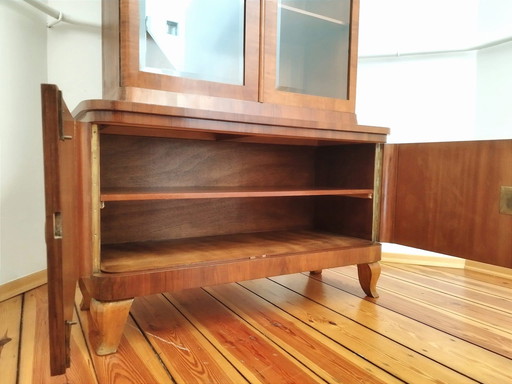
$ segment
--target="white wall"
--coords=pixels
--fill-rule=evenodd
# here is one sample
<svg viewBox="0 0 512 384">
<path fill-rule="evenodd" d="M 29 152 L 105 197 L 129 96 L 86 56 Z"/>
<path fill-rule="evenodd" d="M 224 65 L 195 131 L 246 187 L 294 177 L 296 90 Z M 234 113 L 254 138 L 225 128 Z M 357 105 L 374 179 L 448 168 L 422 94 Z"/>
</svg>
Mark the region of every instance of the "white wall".
<svg viewBox="0 0 512 384">
<path fill-rule="evenodd" d="M 101 0 L 50 0 L 47 4 L 72 18 L 85 23 L 83 25 L 64 23 L 59 23 L 54 27 L 47 30 L 48 36 L 48 82 L 55 84 L 62 90 L 65 101 L 69 109 L 73 110 L 80 101 L 90 99 L 100 99 L 102 95 L 102 64 L 101 41 Z"/>
<path fill-rule="evenodd" d="M 476 53 L 457 53 L 459 54 L 425 55 L 399 58 L 361 59 L 358 66 L 357 111 L 358 122 L 362 124 L 384 126 L 392 128 L 388 142 L 450 141 L 473 138 L 476 127 L 477 70 Z"/>
<path fill-rule="evenodd" d="M 0 105 L 2 116 L 0 127 L 0 285 L 46 268 L 46 251 L 44 237 L 44 188 L 41 119 L 40 83 L 57 83 L 63 91 L 65 99 L 72 110 L 80 100 L 101 97 L 101 44 L 100 29 L 61 23 L 50 29 L 46 28 L 47 16 L 21 0 L 1 0 L 0 5 L 0 14 L 2 18 L 0 25 L 0 45 L 2 54 L 0 60 Z M 101 0 L 67 0 L 63 1 L 49 1 L 49 5 L 74 18 L 99 24 L 101 17 Z"/>
<path fill-rule="evenodd" d="M 512 134 L 512 94 L 512 43 L 501 44 L 492 48 L 460 53 L 454 51 L 465 49 L 512 36 L 512 0 L 361 0 L 360 35 L 357 100 L 356 110 L 359 123 L 363 124 L 387 126 L 391 128 L 390 142 L 438 141 L 509 138 Z M 454 50 L 450 53 L 406 55 L 412 53 Z"/>
<path fill-rule="evenodd" d="M 0 14 L 2 18 L 0 25 L 0 44 L 1 48 L 0 69 L 0 104 L 2 120 L 0 127 L 0 236 L 0 284 L 10 281 L 25 275 L 45 268 L 44 223 L 44 197 L 40 97 L 40 84 L 46 81 L 47 72 L 46 57 L 46 38 L 45 17 L 19 0 L 0 1 Z"/>
<path fill-rule="evenodd" d="M 477 110 L 475 139 L 503 139 L 512 137 L 512 42 L 482 50 L 478 53 L 477 76 Z"/>
</svg>

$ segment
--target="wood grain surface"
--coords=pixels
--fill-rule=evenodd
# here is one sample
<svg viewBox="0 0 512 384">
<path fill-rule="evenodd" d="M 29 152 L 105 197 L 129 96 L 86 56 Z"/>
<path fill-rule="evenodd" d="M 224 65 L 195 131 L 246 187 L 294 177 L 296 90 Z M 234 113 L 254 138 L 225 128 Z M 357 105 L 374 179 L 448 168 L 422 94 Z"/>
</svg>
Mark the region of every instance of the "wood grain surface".
<svg viewBox="0 0 512 384">
<path fill-rule="evenodd" d="M 378 299 L 367 299 L 360 289 L 355 266 L 325 270 L 319 275 L 298 274 L 190 290 L 164 295 L 159 294 L 135 299 L 117 354 L 97 357 L 89 345 L 90 319 L 87 311 L 78 311 L 78 324 L 72 327 L 71 342 L 72 364 L 66 375 L 50 378 L 49 369 L 46 290 L 43 286 L 0 304 L 0 331 L 7 327 L 11 341 L 5 344 L 0 357 L 3 383 L 99 383 L 104 384 L 137 383 L 252 383 L 290 381 L 291 376 L 303 378 L 300 382 L 354 383 L 506 383 L 511 381 L 512 330 L 507 326 L 512 320 L 511 280 L 471 271 L 446 268 L 383 263 Z M 484 315 L 487 309 L 500 314 L 500 319 Z M 78 308 L 81 299 L 78 293 L 75 301 Z M 9 347 L 14 354 L 5 354 Z"/>
</svg>

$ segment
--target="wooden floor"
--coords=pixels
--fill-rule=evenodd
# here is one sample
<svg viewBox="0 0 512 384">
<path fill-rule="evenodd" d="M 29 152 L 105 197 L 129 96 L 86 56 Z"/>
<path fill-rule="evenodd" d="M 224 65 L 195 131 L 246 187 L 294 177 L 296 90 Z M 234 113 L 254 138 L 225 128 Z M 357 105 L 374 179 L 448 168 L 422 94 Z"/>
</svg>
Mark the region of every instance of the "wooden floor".
<svg viewBox="0 0 512 384">
<path fill-rule="evenodd" d="M 355 266 L 325 270 L 321 276 L 298 274 L 135 299 L 118 354 L 100 358 L 88 351 L 87 340 L 90 325 L 86 311 L 78 313 L 78 325 L 72 328 L 72 365 L 66 375 L 49 378 L 45 286 L 0 303 L 0 380 L 1 384 L 54 383 L 251 383 L 445 383 L 456 384 L 477 382 L 497 384 L 512 383 L 512 281 L 463 270 L 393 264 L 383 264 L 383 273 L 379 281 L 380 299 L 365 299 L 358 285 Z"/>
</svg>

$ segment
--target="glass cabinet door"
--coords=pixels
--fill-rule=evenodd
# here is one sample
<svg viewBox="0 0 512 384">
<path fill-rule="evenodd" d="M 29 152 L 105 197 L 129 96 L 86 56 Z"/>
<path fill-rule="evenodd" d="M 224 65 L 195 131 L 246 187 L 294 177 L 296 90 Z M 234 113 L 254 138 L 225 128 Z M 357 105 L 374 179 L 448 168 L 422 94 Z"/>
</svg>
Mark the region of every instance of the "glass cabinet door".
<svg viewBox="0 0 512 384">
<path fill-rule="evenodd" d="M 103 2 L 103 10 L 107 20 L 115 27 L 116 13 L 118 14 L 120 65 L 119 74 L 119 85 L 125 89 L 153 90 L 257 101 L 258 97 L 259 63 L 260 0 L 109 0 Z M 113 32 L 108 41 L 115 50 L 115 28 L 111 28 Z M 104 48 L 104 57 L 110 56 L 110 52 Z M 115 70 L 107 66 L 106 70 L 115 74 Z"/>
<path fill-rule="evenodd" d="M 242 85 L 244 81 L 244 47 L 245 7 L 244 0 L 217 0 L 213 1 L 197 0 L 146 0 L 140 2 L 140 41 L 139 45 L 140 67 L 142 71 L 164 74 L 180 77 L 230 84 Z"/>
<path fill-rule="evenodd" d="M 355 38 L 352 34 L 352 22 L 353 12 L 350 0 L 274 0 L 266 4 L 266 26 L 265 53 L 266 75 L 264 97 L 265 101 L 284 100 L 292 104 L 302 104 L 316 107 L 338 109 L 335 103 L 315 102 L 315 98 L 334 99 L 348 101 L 350 98 L 351 76 L 350 72 L 352 56 L 351 43 L 355 43 Z M 275 35 L 274 42 L 269 38 Z M 285 96 L 282 92 L 293 95 Z"/>
<path fill-rule="evenodd" d="M 276 89 L 284 91 L 343 99 L 347 99 L 350 11 L 350 4 L 349 0 L 334 1 L 330 0 L 316 1 L 300 0 L 278 0 L 278 29 L 276 54 L 277 58 Z"/>
</svg>

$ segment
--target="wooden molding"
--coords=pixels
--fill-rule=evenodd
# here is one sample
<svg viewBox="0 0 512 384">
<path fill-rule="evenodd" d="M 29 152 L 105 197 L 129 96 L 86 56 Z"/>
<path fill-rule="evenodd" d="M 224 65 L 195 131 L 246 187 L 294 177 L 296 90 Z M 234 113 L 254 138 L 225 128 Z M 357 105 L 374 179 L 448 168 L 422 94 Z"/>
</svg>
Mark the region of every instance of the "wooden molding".
<svg viewBox="0 0 512 384">
<path fill-rule="evenodd" d="M 382 252 L 382 261 L 393 263 L 400 263 L 418 265 L 443 267 L 465 269 L 507 279 L 512 279 L 512 269 L 470 260 L 449 256 L 421 255 L 398 253 Z"/>
<path fill-rule="evenodd" d="M 430 266 L 445 267 L 453 268 L 464 269 L 465 265 L 465 260 L 460 258 L 453 257 L 447 256 L 423 255 L 396 253 L 382 252 L 382 261 L 387 262 Z"/>
<path fill-rule="evenodd" d="M 512 279 L 512 269 L 508 268 L 479 262 L 468 260 L 466 260 L 465 265 L 465 269 L 472 271 L 489 274 L 494 276 L 508 279 Z"/>
<path fill-rule="evenodd" d="M 13 281 L 0 285 L 0 302 L 4 301 L 18 295 L 42 285 L 47 283 L 47 273 L 46 269 L 41 271 L 34 273 Z"/>
</svg>

